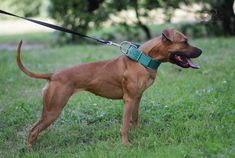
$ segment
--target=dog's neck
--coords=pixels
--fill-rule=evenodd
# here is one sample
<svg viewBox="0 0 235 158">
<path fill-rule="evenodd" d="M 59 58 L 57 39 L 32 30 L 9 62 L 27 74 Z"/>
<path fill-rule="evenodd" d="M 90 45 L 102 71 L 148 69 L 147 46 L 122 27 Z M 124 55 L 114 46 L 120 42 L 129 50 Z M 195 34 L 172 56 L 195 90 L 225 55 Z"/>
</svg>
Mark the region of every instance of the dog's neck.
<svg viewBox="0 0 235 158">
<path fill-rule="evenodd" d="M 162 52 L 163 50 L 161 36 L 154 38 L 146 42 L 139 47 L 139 50 L 151 57 L 158 61 L 165 62 L 167 57 L 163 56 Z"/>
</svg>

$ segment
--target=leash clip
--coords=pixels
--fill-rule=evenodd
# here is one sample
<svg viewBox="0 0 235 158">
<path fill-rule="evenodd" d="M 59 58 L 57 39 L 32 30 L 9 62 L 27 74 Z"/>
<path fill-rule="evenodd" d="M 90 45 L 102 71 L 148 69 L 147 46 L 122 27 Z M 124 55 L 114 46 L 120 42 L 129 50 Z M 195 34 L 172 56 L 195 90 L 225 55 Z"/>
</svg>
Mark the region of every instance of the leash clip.
<svg viewBox="0 0 235 158">
<path fill-rule="evenodd" d="M 112 45 L 118 47 L 120 47 L 120 45 L 111 41 L 107 41 L 106 44 L 108 45 Z"/>
<path fill-rule="evenodd" d="M 136 48 L 137 50 L 137 46 L 128 41 L 123 41 L 122 43 L 121 41 L 120 48 L 121 52 L 124 54 L 128 54 L 129 48 L 132 46 Z"/>
</svg>

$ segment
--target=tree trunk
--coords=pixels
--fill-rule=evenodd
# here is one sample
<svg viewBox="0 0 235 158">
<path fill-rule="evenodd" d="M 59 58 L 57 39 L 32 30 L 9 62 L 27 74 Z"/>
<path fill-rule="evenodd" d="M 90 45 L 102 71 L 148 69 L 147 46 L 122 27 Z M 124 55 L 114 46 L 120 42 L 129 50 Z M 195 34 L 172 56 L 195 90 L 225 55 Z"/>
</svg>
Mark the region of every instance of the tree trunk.
<svg viewBox="0 0 235 158">
<path fill-rule="evenodd" d="M 225 36 L 229 35 L 232 36 L 230 35 L 235 35 L 235 17 L 233 9 L 233 6 L 234 0 L 223 0 L 222 4 L 220 5 L 215 6 L 216 9 L 217 7 L 218 15 L 215 16 L 218 16 L 218 21 L 219 19 L 222 23 L 223 31 Z"/>
<path fill-rule="evenodd" d="M 151 33 L 148 27 L 139 21 L 138 24 L 140 28 L 144 31 L 146 37 L 146 41 L 147 40 L 151 39 Z"/>
<path fill-rule="evenodd" d="M 145 25 L 141 22 L 140 17 L 138 10 L 139 9 L 138 0 L 135 0 L 135 10 L 137 21 L 138 19 L 137 25 L 142 29 L 145 34 L 146 38 L 146 40 L 149 40 L 151 37 L 151 33 L 147 25 Z"/>
</svg>

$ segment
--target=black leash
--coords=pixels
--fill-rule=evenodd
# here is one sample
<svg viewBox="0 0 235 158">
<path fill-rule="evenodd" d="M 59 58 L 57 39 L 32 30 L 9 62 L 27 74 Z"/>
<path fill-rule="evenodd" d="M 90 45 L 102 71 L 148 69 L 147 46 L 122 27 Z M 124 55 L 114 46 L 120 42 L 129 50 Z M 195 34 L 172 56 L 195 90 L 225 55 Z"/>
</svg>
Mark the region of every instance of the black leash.
<svg viewBox="0 0 235 158">
<path fill-rule="evenodd" d="M 82 34 L 66 28 L 59 26 L 51 24 L 41 21 L 28 18 L 19 16 L 2 10 L 0 10 L 0 13 L 3 14 L 19 18 L 35 23 L 49 28 L 64 32 L 77 35 L 82 37 L 85 38 L 89 39 L 94 40 L 103 44 L 112 45 L 119 47 L 120 47 L 120 45 L 112 42 L 113 41 L 109 41 L 101 39 L 100 39 L 93 37 Z"/>
</svg>

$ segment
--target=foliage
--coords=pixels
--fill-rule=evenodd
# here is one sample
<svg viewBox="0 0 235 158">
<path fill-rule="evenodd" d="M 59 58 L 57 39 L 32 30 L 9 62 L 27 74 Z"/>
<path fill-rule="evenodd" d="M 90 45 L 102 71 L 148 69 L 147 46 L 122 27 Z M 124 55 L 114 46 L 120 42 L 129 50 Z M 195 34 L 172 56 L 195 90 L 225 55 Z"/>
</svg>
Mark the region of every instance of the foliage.
<svg viewBox="0 0 235 158">
<path fill-rule="evenodd" d="M 68 0 L 70 1 L 64 0 L 51 0 L 51 4 L 49 8 L 49 12 L 52 18 L 59 22 L 60 23 L 65 27 L 81 33 L 86 34 L 89 28 L 94 27 L 98 27 L 104 21 L 108 18 L 108 11 L 109 10 L 105 9 L 105 6 L 101 6 L 98 8 L 92 8 L 95 6 L 90 6 L 90 5 L 89 1 L 79 0 Z M 73 42 L 79 39 L 80 38 L 75 38 L 77 37 L 73 35 L 67 35 L 72 37 L 71 38 L 67 38 L 65 37 L 64 39 L 60 37 L 60 40 L 62 40 L 62 42 Z"/>
<path fill-rule="evenodd" d="M 151 38 L 151 33 L 147 25 L 142 22 L 140 18 L 148 17 L 148 12 L 146 9 L 156 9 L 159 5 L 158 1 L 154 1 L 150 0 L 143 0 L 139 1 L 135 0 L 134 1 L 130 0 L 126 1 L 122 0 L 111 0 L 103 1 L 97 0 L 81 1 L 73 0 L 69 1 L 61 0 L 57 1 L 55 0 L 51 0 L 50 15 L 51 13 L 52 18 L 62 23 L 62 25 L 79 32 L 86 33 L 89 28 L 94 27 L 98 27 L 104 22 L 108 19 L 108 20 L 113 22 L 113 25 L 116 25 L 117 23 L 114 23 L 110 17 L 111 14 L 114 15 L 121 11 L 126 10 L 134 10 L 137 20 L 129 19 L 129 21 L 123 21 L 118 24 L 124 29 L 122 29 L 129 38 L 136 37 L 137 31 L 134 30 L 140 28 L 144 32 L 147 39 Z M 71 41 L 75 41 L 75 37 L 72 36 Z M 127 22 L 133 22 L 132 26 Z M 143 10 L 140 12 L 141 8 L 147 8 Z M 69 39 L 66 36 L 65 39 Z"/>
<path fill-rule="evenodd" d="M 34 0 L 32 3 L 32 0 L 1 0 L 1 6 L 3 7 L 2 9 L 8 10 L 8 9 L 12 11 L 17 12 L 17 13 L 27 17 L 30 17 L 38 15 L 40 13 L 40 9 L 42 5 L 43 1 L 41 0 Z"/>
<path fill-rule="evenodd" d="M 183 4 L 189 7 L 193 4 L 198 3 L 202 5 L 202 9 L 198 12 L 202 16 L 206 14 L 212 18 L 208 21 L 203 21 L 203 19 L 197 23 L 193 24 L 186 24 L 182 26 L 183 32 L 187 34 L 189 33 L 196 37 L 200 36 L 215 35 L 235 35 L 235 18 L 234 14 L 233 7 L 234 0 L 230 0 L 228 1 L 224 0 L 220 1 L 216 0 L 197 1 L 193 0 L 187 0 L 183 1 L 177 0 L 164 1 L 158 0 L 126 0 L 128 1 L 120 0 L 108 0 L 104 1 L 96 0 L 90 0 L 79 4 L 80 8 L 73 5 L 72 11 L 78 9 L 75 11 L 80 13 L 75 16 L 79 19 L 84 19 L 87 23 L 91 23 L 95 21 L 95 24 L 98 25 L 104 22 L 108 19 L 110 20 L 109 15 L 117 13 L 123 11 L 132 10 L 135 12 L 136 20 L 130 19 L 119 23 L 122 27 L 125 32 L 125 35 L 129 36 L 129 40 L 133 37 L 138 37 L 140 33 L 139 28 L 145 34 L 145 38 L 147 39 L 151 38 L 151 32 L 148 25 L 147 25 L 141 20 L 144 18 L 149 18 L 149 11 L 159 8 L 163 8 L 166 16 L 166 21 L 170 22 L 174 12 L 175 8 L 181 8 L 182 3 Z M 73 17 L 74 13 L 73 11 L 71 15 L 66 12 L 66 16 L 67 15 L 72 17 L 72 20 L 63 19 L 59 19 L 58 16 L 54 18 L 73 28 L 81 31 L 82 32 L 86 33 L 89 28 L 88 24 L 85 25 L 77 23 L 78 20 Z M 62 18 L 64 8 L 58 9 L 59 14 Z M 62 6 L 62 4 L 57 4 L 57 1 L 52 2 L 52 6 L 57 5 Z M 94 6 L 93 7 L 92 11 L 87 10 L 90 6 Z M 101 12 L 106 18 L 103 18 L 99 16 Z M 68 5 L 68 2 L 63 1 L 63 5 Z M 64 9 L 67 10 L 72 6 L 67 6 L 69 7 Z M 132 21 L 132 25 L 130 25 L 129 21 Z M 95 17 L 92 13 L 96 12 Z M 84 13 L 87 16 L 83 16 Z"/>
</svg>

